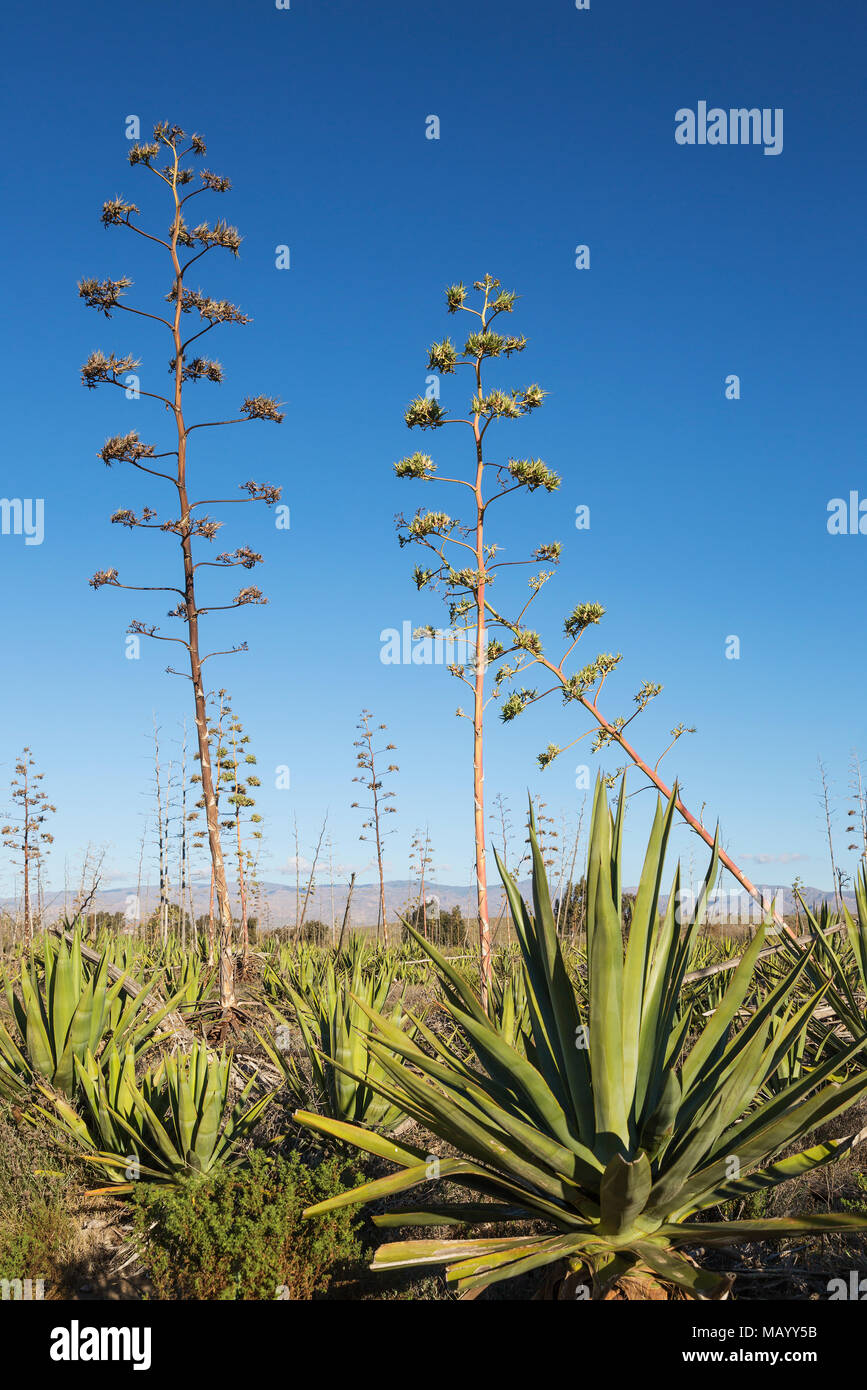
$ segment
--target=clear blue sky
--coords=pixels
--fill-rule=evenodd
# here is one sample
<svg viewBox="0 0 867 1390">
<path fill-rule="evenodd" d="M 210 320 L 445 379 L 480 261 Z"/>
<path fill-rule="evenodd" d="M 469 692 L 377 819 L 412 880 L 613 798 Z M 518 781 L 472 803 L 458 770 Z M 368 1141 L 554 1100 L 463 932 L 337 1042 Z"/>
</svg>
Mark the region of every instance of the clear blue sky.
<svg viewBox="0 0 867 1390">
<path fill-rule="evenodd" d="M 412 830 L 429 822 L 442 879 L 469 882 L 472 850 L 469 726 L 453 717 L 461 688 L 442 669 L 381 664 L 381 629 L 444 619 L 435 599 L 417 595 L 392 525 L 396 511 L 455 498 L 392 476 L 391 463 L 417 446 L 455 461 L 453 440 L 407 433 L 401 411 L 424 387 L 427 344 L 456 327 L 443 310 L 442 287 L 491 272 L 522 295 L 513 323 L 531 344 L 498 378 L 505 385 L 537 380 L 551 393 L 542 412 L 489 436 L 496 450 L 541 455 L 564 479 L 558 496 L 503 505 L 499 534 L 508 547 L 560 538 L 565 559 L 539 613 L 542 633 L 556 648 L 561 617 L 580 599 L 607 605 L 597 649 L 625 653 L 608 707 L 618 714 L 644 679 L 664 682 L 664 694 L 632 730 L 654 759 L 679 719 L 699 729 L 665 764 L 759 880 L 830 884 L 816 794 L 816 755 L 823 755 L 834 783 L 842 846 L 849 751 L 865 756 L 863 601 L 867 538 L 827 534 L 827 501 L 867 487 L 863 458 L 864 8 L 856 2 L 597 0 L 583 13 L 568 0 L 442 0 L 436 5 L 316 0 L 152 4 L 137 12 L 96 0 L 83 9 L 50 2 L 8 12 L 4 22 L 5 281 L 3 495 L 45 498 L 44 544 L 0 536 L 5 636 L 0 778 L 5 782 L 21 744 L 31 743 L 58 809 L 49 878 L 56 884 L 87 842 L 107 845 L 109 878 L 129 882 L 149 796 L 149 728 L 155 710 L 168 746 L 187 711 L 188 685 L 164 674 L 166 647 L 146 643 L 140 662 L 124 659 L 129 618 L 161 619 L 160 601 L 86 586 L 93 570 L 115 564 L 128 582 L 175 582 L 175 543 L 109 525 L 116 507 L 168 504 L 121 466 L 109 471 L 94 456 L 106 436 L 136 427 L 146 440 L 167 438 L 156 407 L 79 385 L 79 365 L 95 346 L 143 357 L 142 385 L 164 382 L 166 350 L 148 325 L 121 314 L 106 322 L 76 298 L 80 276 L 132 276 L 129 302 L 153 309 L 167 284 L 158 249 L 98 220 L 103 199 L 120 193 L 140 203 L 143 224 L 162 232 L 169 216 L 156 179 L 127 165 L 126 116 L 175 121 L 208 139 L 208 167 L 233 178 L 233 193 L 211 203 L 244 233 L 241 259 L 207 257 L 201 287 L 242 305 L 254 324 L 213 334 L 227 384 L 192 388 L 193 409 L 210 419 L 260 390 L 286 401 L 286 423 L 198 434 L 192 474 L 230 489 L 250 476 L 283 484 L 292 530 L 279 533 L 265 508 L 226 512 L 225 545 L 249 543 L 266 555 L 259 579 L 271 603 L 212 625 L 215 641 L 249 639 L 250 653 L 211 663 L 212 681 L 230 688 L 261 765 L 271 878 L 290 855 L 290 822 L 297 813 L 306 849 L 326 808 L 341 866 L 365 863 L 352 801 L 354 723 L 363 704 L 388 724 L 400 762 L 389 874 L 404 878 Z M 576 753 L 538 774 L 535 753 L 584 729 L 552 699 L 506 729 L 491 719 L 486 790 L 509 794 L 517 822 L 528 787 L 574 815 Z M 675 111 L 708 105 L 784 109 L 784 151 L 676 144 Z M 636 870 L 647 794 L 635 802 L 628 873 Z M 442 403 L 457 413 L 461 387 L 446 378 Z M 274 767 L 291 767 L 291 790 L 274 790 Z M 591 506 L 590 531 L 574 530 L 576 505 Z M 727 374 L 740 375 L 741 400 L 724 399 Z M 576 244 L 591 246 L 590 270 L 574 268 Z M 291 246 L 291 270 L 275 269 L 275 247 Z M 741 637 L 741 659 L 724 659 L 729 634 Z M 424 138 L 428 115 L 440 117 L 441 139 Z"/>
</svg>

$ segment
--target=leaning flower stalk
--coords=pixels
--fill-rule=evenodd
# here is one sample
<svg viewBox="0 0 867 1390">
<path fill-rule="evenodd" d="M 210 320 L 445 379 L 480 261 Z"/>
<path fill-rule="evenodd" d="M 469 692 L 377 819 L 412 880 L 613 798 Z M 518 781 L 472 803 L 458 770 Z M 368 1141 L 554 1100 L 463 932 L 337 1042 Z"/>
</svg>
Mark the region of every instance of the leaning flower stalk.
<svg viewBox="0 0 867 1390">
<path fill-rule="evenodd" d="M 501 646 L 499 656 L 502 661 L 495 680 L 494 693 L 498 695 L 503 683 L 538 666 L 554 677 L 556 684 L 546 691 L 522 688 L 511 692 L 501 707 L 501 718 L 508 723 L 531 705 L 560 689 L 565 704 L 578 702 L 598 725 L 593 745 L 594 752 L 610 744 L 618 745 L 629 760 L 652 784 L 666 801 L 672 800 L 679 814 L 710 848 L 714 847 L 715 837 L 685 805 L 675 784 L 669 787 L 658 772 L 661 761 L 682 735 L 696 731 L 681 723 L 671 729 L 671 742 L 652 766 L 625 737 L 625 729 L 663 689 L 661 684 L 645 681 L 634 697 L 636 708 L 629 718 L 608 719 L 601 711 L 598 703 L 607 678 L 622 660 L 621 654 L 602 653 L 576 673 L 567 674 L 566 665 L 586 629 L 600 622 L 606 610 L 599 603 L 578 604 L 564 622 L 564 632 L 572 640 L 557 664 L 545 654 L 539 634 L 526 629 L 520 620 L 512 623 L 488 604 L 492 623 L 511 635 L 511 646 Z M 768 909 L 758 888 L 725 851 L 718 849 L 719 860 L 756 902 L 764 914 Z M 537 759 L 543 770 L 558 756 L 588 735 L 586 731 L 563 748 L 551 743 Z M 788 935 L 793 934 L 781 914 L 774 908 L 772 914 L 777 927 Z M 524 608 L 524 613 L 539 591 L 534 589 Z M 517 660 L 510 666 L 505 659 L 517 653 Z"/>
</svg>

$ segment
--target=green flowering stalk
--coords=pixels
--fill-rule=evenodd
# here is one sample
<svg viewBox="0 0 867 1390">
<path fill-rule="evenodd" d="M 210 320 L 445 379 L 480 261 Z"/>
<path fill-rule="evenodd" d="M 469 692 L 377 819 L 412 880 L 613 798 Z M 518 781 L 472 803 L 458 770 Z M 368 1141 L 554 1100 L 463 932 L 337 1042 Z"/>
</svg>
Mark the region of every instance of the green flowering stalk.
<svg viewBox="0 0 867 1390">
<path fill-rule="evenodd" d="M 491 978 L 491 946 L 485 854 L 484 761 L 484 715 L 488 702 L 499 694 L 499 684 L 486 688 L 486 669 L 502 657 L 506 647 L 490 630 L 503 622 L 490 616 L 489 591 L 504 565 L 557 565 L 562 547 L 557 541 L 540 546 L 526 560 L 498 560 L 499 547 L 487 538 L 487 511 L 494 502 L 512 492 L 556 491 L 561 479 L 539 458 L 489 459 L 486 436 L 495 422 L 521 419 L 540 407 L 546 394 L 537 383 L 515 390 L 485 387 L 482 376 L 488 362 L 524 351 L 527 338 L 498 332 L 492 327 L 503 315 L 512 314 L 517 295 L 501 288 L 499 281 L 488 275 L 473 284 L 479 308 L 468 302 L 469 291 L 461 282 L 445 290 L 448 313 L 466 312 L 479 320 L 460 347 L 449 338 L 431 345 L 427 369 L 445 377 L 467 367 L 475 385 L 465 418 L 450 418 L 436 395 L 415 398 L 404 413 L 409 429 L 436 430 L 455 423 L 472 431 L 472 446 L 467 476 L 443 478 L 430 455 L 417 451 L 394 464 L 396 477 L 463 487 L 471 493 L 470 514 L 465 522 L 442 511 L 419 510 L 410 520 L 398 517 L 399 544 L 420 544 L 435 557 L 429 566 L 416 566 L 413 575 L 417 588 L 438 591 L 446 603 L 451 626 L 447 635 L 430 626 L 420 629 L 418 635 L 464 640 L 470 645 L 470 659 L 452 663 L 448 670 L 472 691 L 472 714 L 458 708 L 457 714 L 470 720 L 473 728 L 473 788 L 477 902 L 481 955 L 482 996 L 486 1000 Z M 530 582 L 532 601 L 554 570 L 537 570 Z M 522 634 L 526 652 L 542 651 L 540 641 Z M 508 632 L 517 633 L 527 608 L 526 603 Z"/>
</svg>

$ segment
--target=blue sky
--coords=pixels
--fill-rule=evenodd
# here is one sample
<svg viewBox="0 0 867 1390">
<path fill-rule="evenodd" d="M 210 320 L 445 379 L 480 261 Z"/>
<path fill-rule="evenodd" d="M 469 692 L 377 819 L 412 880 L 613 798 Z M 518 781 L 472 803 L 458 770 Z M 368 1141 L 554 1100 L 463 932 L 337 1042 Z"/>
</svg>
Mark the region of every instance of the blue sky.
<svg viewBox="0 0 867 1390">
<path fill-rule="evenodd" d="M 5 150 L 4 496 L 45 499 L 45 542 L 0 535 L 5 604 L 5 670 L 0 778 L 5 783 L 21 744 L 31 743 L 58 811 L 48 878 L 57 885 L 88 843 L 107 846 L 107 877 L 130 882 L 150 801 L 150 725 L 155 711 L 168 749 L 188 708 L 188 685 L 164 674 L 166 647 L 146 643 L 140 661 L 124 659 L 124 632 L 131 616 L 160 621 L 160 601 L 86 586 L 94 570 L 115 564 L 129 583 L 174 583 L 174 542 L 110 526 L 116 507 L 167 504 L 121 467 L 108 471 L 95 455 L 106 436 L 135 427 L 146 440 L 167 438 L 157 408 L 79 385 L 79 365 L 96 346 L 142 357 L 142 385 L 162 384 L 167 354 L 155 332 L 125 314 L 106 321 L 76 298 L 79 277 L 131 275 L 130 303 L 153 309 L 168 286 L 157 248 L 98 220 L 103 199 L 122 193 L 142 206 L 142 224 L 161 232 L 169 217 L 156 179 L 126 164 L 125 118 L 176 121 L 208 139 L 207 166 L 233 178 L 233 192 L 210 205 L 245 234 L 240 260 L 206 258 L 200 287 L 240 304 L 255 322 L 213 334 L 227 384 L 190 389 L 196 419 L 232 413 L 244 396 L 264 391 L 286 402 L 286 423 L 200 433 L 192 476 L 230 489 L 250 476 L 283 485 L 292 529 L 278 532 L 265 508 L 226 511 L 222 541 L 261 549 L 267 605 L 212 623 L 215 644 L 248 639 L 250 653 L 211 663 L 212 683 L 229 687 L 259 760 L 270 878 L 289 860 L 295 814 L 307 852 L 326 809 L 341 869 L 367 863 L 353 801 L 355 722 L 363 705 L 388 724 L 400 767 L 389 874 L 405 878 L 411 833 L 428 823 L 443 880 L 469 882 L 472 859 L 470 727 L 453 716 L 461 688 L 440 668 L 381 664 L 381 630 L 444 619 L 435 597 L 417 596 L 392 518 L 422 503 L 457 508 L 447 491 L 394 480 L 391 463 L 418 446 L 459 467 L 456 432 L 410 436 L 401 412 L 425 386 L 427 345 L 458 326 L 444 313 L 443 286 L 490 272 L 522 295 L 513 322 L 530 347 L 490 380 L 517 386 L 536 379 L 550 392 L 543 411 L 489 435 L 494 451 L 542 456 L 564 479 L 558 495 L 504 503 L 496 535 L 512 549 L 560 538 L 565 558 L 538 611 L 541 634 L 556 650 L 562 617 L 579 599 L 604 602 L 609 615 L 585 641 L 625 655 L 607 705 L 625 712 L 642 680 L 662 681 L 665 692 L 631 730 L 653 761 L 678 720 L 698 727 L 663 764 L 758 880 L 830 885 L 817 798 L 817 755 L 832 777 L 841 847 L 851 749 L 866 757 L 862 597 L 867 538 L 827 534 L 828 500 L 867 487 L 863 461 L 863 8 L 855 3 L 593 3 L 442 0 L 435 6 L 341 0 L 153 5 L 137 16 L 97 0 L 83 12 L 55 3 L 6 15 Z M 589 740 L 540 775 L 534 755 L 586 727 L 552 697 L 505 729 L 491 717 L 486 791 L 509 795 L 516 825 L 529 788 L 557 814 L 576 815 L 575 769 Z M 784 148 L 677 145 L 674 113 L 702 102 L 784 110 Z M 627 873 L 637 870 L 649 794 L 634 800 Z M 446 378 L 441 401 L 458 414 L 462 386 Z M 590 245 L 590 270 L 575 269 L 575 245 Z M 703 863 L 701 847 L 683 830 L 676 842 Z M 590 530 L 574 529 L 576 506 L 591 507 Z M 741 377 L 741 399 L 724 399 L 728 374 Z M 290 790 L 273 787 L 277 766 L 291 767 Z M 291 247 L 291 270 L 275 268 L 276 247 Z M 429 114 L 440 117 L 440 140 L 424 137 Z M 740 660 L 725 659 L 730 634 L 741 638 Z M 3 860 L 0 891 L 10 891 L 13 871 Z"/>
</svg>

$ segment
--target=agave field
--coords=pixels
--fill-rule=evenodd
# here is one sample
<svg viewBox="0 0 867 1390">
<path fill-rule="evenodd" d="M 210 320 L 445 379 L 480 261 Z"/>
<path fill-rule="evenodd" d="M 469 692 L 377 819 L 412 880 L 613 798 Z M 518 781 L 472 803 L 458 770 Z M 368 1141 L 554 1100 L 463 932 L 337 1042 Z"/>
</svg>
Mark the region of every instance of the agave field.
<svg viewBox="0 0 867 1390">
<path fill-rule="evenodd" d="M 10 15 L 7 71 L 3 459 L 0 523 L 5 675 L 0 726 L 0 1325 L 31 1376 L 78 1361 L 124 1362 L 166 1378 L 290 1377 L 306 1359 L 359 1374 L 371 1334 L 323 1320 L 359 1303 L 554 1303 L 577 1374 L 662 1374 L 690 1362 L 828 1363 L 856 1317 L 828 1304 L 867 1301 L 867 731 L 861 704 L 864 536 L 861 268 L 863 13 L 853 0 L 821 5 L 609 0 L 376 0 L 158 1 L 123 23 L 109 0 L 44 4 Z M 502 1331 L 476 1327 L 478 1353 L 530 1348 L 531 1374 L 550 1373 L 551 1328 L 513 1321 Z"/>
<path fill-rule="evenodd" d="M 867 1088 L 867 881 L 861 876 L 855 913 L 806 915 L 804 934 L 756 931 L 740 954 L 705 931 L 705 908 L 720 866 L 713 849 L 702 891 L 687 915 L 678 908 L 679 865 L 666 862 L 676 802 L 659 803 L 626 927 L 622 889 L 624 788 L 612 799 L 601 781 L 594 795 L 586 865 L 587 919 L 579 935 L 558 934 L 543 857 L 531 822 L 532 892 L 527 902 L 499 859 L 517 946 L 498 950 L 486 1006 L 481 1001 L 478 953 L 439 950 L 408 922 L 406 943 L 388 948 L 351 934 L 341 948 L 268 942 L 254 952 L 231 1029 L 222 1026 L 217 971 L 207 969 L 207 938 L 185 944 L 102 934 L 89 945 L 75 920 L 39 934 L 31 948 L 6 942 L 0 1056 L 3 1138 L 25 1166 L 41 1155 L 37 1189 L 11 1163 L 4 1179 L 3 1250 L 11 1278 L 30 1279 L 35 1258 L 54 1297 L 78 1297 L 82 1284 L 109 1297 L 408 1299 L 499 1298 L 698 1300 L 807 1298 L 867 1252 L 867 1194 L 858 1163 Z"/>
</svg>

